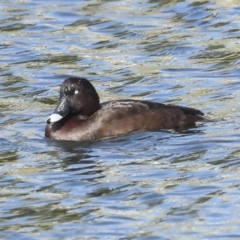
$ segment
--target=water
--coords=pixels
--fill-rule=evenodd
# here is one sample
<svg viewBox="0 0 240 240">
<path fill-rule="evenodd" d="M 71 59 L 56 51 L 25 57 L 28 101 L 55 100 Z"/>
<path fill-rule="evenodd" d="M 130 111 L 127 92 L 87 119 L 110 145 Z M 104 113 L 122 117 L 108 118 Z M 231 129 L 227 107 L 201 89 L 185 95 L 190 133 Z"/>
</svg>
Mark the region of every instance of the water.
<svg viewBox="0 0 240 240">
<path fill-rule="evenodd" d="M 189 0 L 177 1 L 66 1 L 2 0 L 0 7 L 0 132 L 0 166 L 0 238 L 5 239 L 175 239 L 240 239 L 239 221 L 240 203 L 240 164 L 239 133 L 240 88 L 239 77 L 240 58 L 239 17 L 240 10 L 238 1 L 194 1 Z M 83 76 L 91 80 L 99 92 L 102 101 L 125 98 L 144 99 L 195 107 L 205 112 L 207 117 L 216 121 L 182 132 L 146 132 L 104 141 L 88 142 L 58 142 L 44 138 L 45 121 L 54 109 L 58 96 L 59 85 L 69 75 Z"/>
</svg>

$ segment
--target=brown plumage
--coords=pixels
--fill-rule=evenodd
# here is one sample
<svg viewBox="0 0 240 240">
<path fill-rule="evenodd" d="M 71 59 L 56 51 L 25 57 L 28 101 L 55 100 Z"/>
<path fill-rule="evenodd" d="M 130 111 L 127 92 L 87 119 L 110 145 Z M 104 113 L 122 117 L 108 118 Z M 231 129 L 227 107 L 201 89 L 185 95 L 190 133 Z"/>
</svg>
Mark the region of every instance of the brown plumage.
<svg viewBox="0 0 240 240">
<path fill-rule="evenodd" d="M 111 101 L 100 104 L 98 95 L 95 89 L 89 81 L 83 78 L 71 77 L 64 81 L 61 87 L 59 101 L 57 106 L 54 112 L 47 121 L 48 123 L 45 130 L 45 136 L 57 140 L 69 140 L 74 141 L 100 139 L 114 137 L 135 132 L 146 131 L 156 131 L 166 129 L 178 129 L 195 126 L 195 122 L 203 122 L 207 120 L 202 117 L 203 113 L 197 109 L 172 105 L 167 105 L 154 102 L 138 100 L 123 100 Z"/>
</svg>

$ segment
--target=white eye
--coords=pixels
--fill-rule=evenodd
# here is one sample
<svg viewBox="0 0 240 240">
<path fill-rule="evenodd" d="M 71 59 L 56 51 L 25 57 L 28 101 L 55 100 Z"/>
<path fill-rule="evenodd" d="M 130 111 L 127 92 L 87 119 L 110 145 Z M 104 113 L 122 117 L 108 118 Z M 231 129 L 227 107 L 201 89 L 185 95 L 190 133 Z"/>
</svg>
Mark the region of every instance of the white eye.
<svg viewBox="0 0 240 240">
<path fill-rule="evenodd" d="M 76 90 L 75 89 L 74 94 L 78 94 L 78 90 Z"/>
</svg>

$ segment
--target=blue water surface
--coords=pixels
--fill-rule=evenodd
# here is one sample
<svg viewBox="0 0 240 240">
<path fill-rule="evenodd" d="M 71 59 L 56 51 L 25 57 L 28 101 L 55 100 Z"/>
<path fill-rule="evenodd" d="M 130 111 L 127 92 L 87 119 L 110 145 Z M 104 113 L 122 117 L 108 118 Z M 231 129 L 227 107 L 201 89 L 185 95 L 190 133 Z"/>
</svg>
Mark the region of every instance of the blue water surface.
<svg viewBox="0 0 240 240">
<path fill-rule="evenodd" d="M 240 39 L 239 20 L 240 8 L 237 0 L 221 1 L 184 0 L 158 1 L 101 1 L 97 0 L 83 1 L 68 1 L 2 0 L 0 6 L 0 165 L 0 239 L 136 239 L 140 240 L 171 239 L 240 239 L 240 159 L 239 136 L 240 84 L 239 80 L 240 58 L 239 49 Z M 139 133 L 103 141 L 87 142 L 70 142 L 49 140 L 44 137 L 45 121 L 54 109 L 58 98 L 59 87 L 63 80 L 70 75 L 86 77 L 95 85 L 103 101 L 128 98 L 157 101 L 198 108 L 205 113 L 206 117 L 215 121 L 181 132 L 167 131 Z"/>
</svg>

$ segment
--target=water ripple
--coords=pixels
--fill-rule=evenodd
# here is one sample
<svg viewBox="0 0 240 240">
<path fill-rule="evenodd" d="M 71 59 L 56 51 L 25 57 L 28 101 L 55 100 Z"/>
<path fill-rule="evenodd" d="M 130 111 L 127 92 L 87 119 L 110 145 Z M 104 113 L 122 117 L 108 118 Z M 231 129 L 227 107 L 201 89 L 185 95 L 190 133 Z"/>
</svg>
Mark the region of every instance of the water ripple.
<svg viewBox="0 0 240 240">
<path fill-rule="evenodd" d="M 46 1 L 3 1 L 0 7 L 0 63 L 0 117 L 1 173 L 0 177 L 1 197 L 0 238 L 7 239 L 181 239 L 239 238 L 239 171 L 240 167 L 239 134 L 239 50 L 239 12 L 238 1 L 133 1 L 78 1 L 64 2 L 60 0 Z M 102 101 L 129 98 L 152 100 L 199 108 L 215 121 L 180 132 L 167 131 L 139 133 L 104 141 L 88 142 L 58 142 L 43 138 L 46 119 L 53 110 L 57 101 L 60 83 L 69 75 L 88 77 L 98 89 Z"/>
</svg>

